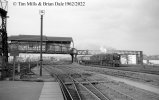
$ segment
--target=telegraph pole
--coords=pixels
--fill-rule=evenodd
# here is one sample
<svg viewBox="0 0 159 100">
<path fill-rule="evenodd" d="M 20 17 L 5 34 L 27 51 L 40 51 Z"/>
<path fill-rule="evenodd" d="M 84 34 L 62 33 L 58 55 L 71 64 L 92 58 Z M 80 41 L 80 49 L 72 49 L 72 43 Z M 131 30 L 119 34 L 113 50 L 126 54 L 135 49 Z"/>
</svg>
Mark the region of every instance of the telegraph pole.
<svg viewBox="0 0 159 100">
<path fill-rule="evenodd" d="M 42 76 L 42 59 L 43 61 L 42 56 L 42 49 L 43 35 L 43 16 L 45 13 L 45 11 L 44 10 L 40 10 L 40 12 L 39 12 L 41 16 L 40 20 L 41 18 L 41 27 L 40 30 L 41 34 L 40 38 L 41 36 L 40 47 L 40 76 Z"/>
</svg>

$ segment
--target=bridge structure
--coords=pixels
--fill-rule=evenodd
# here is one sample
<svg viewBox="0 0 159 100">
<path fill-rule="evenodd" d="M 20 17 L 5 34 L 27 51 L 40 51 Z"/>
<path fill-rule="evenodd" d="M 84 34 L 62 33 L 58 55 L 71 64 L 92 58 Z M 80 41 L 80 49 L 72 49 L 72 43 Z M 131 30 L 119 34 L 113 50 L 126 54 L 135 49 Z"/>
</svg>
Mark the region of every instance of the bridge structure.
<svg viewBox="0 0 159 100">
<path fill-rule="evenodd" d="M 36 54 L 40 54 L 41 48 L 41 39 L 40 35 L 19 35 L 15 36 L 11 36 L 7 37 L 7 42 L 5 45 L 4 40 L 5 39 L 0 38 L 0 45 L 1 49 L 0 62 L 3 62 L 1 63 L 0 64 L 0 70 L 1 78 L 6 77 L 7 75 L 7 71 L 8 69 L 6 65 L 5 67 L 4 62 L 7 66 L 8 61 L 9 53 L 11 57 L 12 56 L 19 56 L 19 53 L 27 53 Z M 51 37 L 43 36 L 42 47 L 42 53 L 45 54 L 67 54 L 71 55 L 72 59 L 72 63 L 74 60 L 74 52 L 73 54 L 74 48 L 71 47 L 71 44 L 73 44 L 73 40 L 72 37 Z M 4 49 L 5 48 L 7 49 Z M 7 59 L 4 59 L 5 58 Z"/>
<path fill-rule="evenodd" d="M 45 54 L 70 54 L 72 58 L 72 62 L 75 61 L 76 61 L 78 55 L 92 55 L 104 53 L 100 51 L 102 50 L 78 50 L 73 47 L 71 47 L 71 42 L 73 46 L 74 45 L 73 40 L 71 37 L 51 37 L 43 36 L 42 51 Z M 19 35 L 17 36 L 12 36 L 8 37 L 8 45 L 9 47 L 8 51 L 9 53 L 18 51 L 20 53 L 32 53 L 36 54 L 40 53 L 40 47 L 41 49 L 40 42 L 40 36 L 36 35 Z M 122 50 L 107 50 L 106 54 L 107 53 L 115 53 L 119 54 L 123 56 L 125 56 L 127 63 L 129 60 L 128 55 L 136 55 L 136 64 L 143 64 L 143 53 L 142 51 L 138 51 Z M 18 46 L 17 47 L 19 48 L 15 51 L 13 51 L 14 47 Z"/>
<path fill-rule="evenodd" d="M 40 53 L 40 47 L 41 49 L 40 43 L 41 39 L 40 41 L 40 36 L 36 35 L 19 35 L 17 36 L 12 36 L 8 37 L 9 51 L 9 53 L 13 51 L 11 50 L 16 46 L 18 46 L 18 52 L 21 53 Z M 43 36 L 42 47 L 42 53 L 47 54 L 71 54 L 71 48 L 70 46 L 72 42 L 73 44 L 73 39 L 70 37 L 51 37 Z"/>
<path fill-rule="evenodd" d="M 127 64 L 128 64 L 129 59 L 128 56 L 131 55 L 136 55 L 136 64 L 141 64 L 142 66 L 143 62 L 143 51 L 139 51 L 125 50 L 112 50 L 114 51 L 110 51 L 110 53 L 117 53 L 123 56 L 125 56 Z"/>
<path fill-rule="evenodd" d="M 73 47 L 71 47 L 71 44 L 74 45 L 73 40 L 71 37 L 51 37 L 43 36 L 42 51 L 42 53 L 47 54 L 70 54 L 72 57 L 72 62 L 77 56 L 78 55 L 92 55 L 104 53 L 99 50 L 78 50 Z M 18 35 L 16 36 L 12 36 L 8 37 L 8 53 L 14 53 L 18 52 L 19 53 L 31 53 L 36 54 L 40 53 L 40 47 L 41 49 L 40 42 L 40 36 L 38 35 Z M 117 53 L 121 55 L 127 55 L 125 56 L 132 55 L 136 55 L 137 63 L 138 64 L 142 64 L 143 56 L 143 52 L 141 51 L 137 51 L 119 50 L 109 50 L 105 53 Z M 15 51 L 14 48 L 17 47 L 17 48 Z"/>
<path fill-rule="evenodd" d="M 77 56 L 80 55 L 84 55 L 82 56 L 88 55 L 92 55 L 99 54 L 103 53 L 99 50 L 78 50 L 74 48 L 74 45 L 72 37 L 53 37 L 43 36 L 42 47 L 42 53 L 45 54 L 67 54 L 71 55 L 72 61 L 73 62 L 77 60 Z M 8 53 L 12 54 L 21 53 L 25 53 L 40 54 L 40 50 L 41 46 L 40 41 L 41 43 L 41 39 L 40 35 L 18 35 L 14 36 L 9 36 L 6 44 L 8 48 L 6 49 L 7 53 L 6 59 L 7 58 L 8 60 Z M 135 51 L 117 50 L 109 50 L 111 51 L 107 51 L 107 53 L 117 53 L 121 55 L 127 55 L 125 56 L 132 55 L 136 55 L 136 58 L 137 64 L 142 64 L 143 62 L 143 55 L 142 51 Z M 5 45 L 1 42 L 2 47 Z M 3 58 L 3 56 L 1 55 L 2 57 L 0 58 Z M 127 59 L 128 61 L 128 57 L 126 57 Z M 73 47 L 70 46 L 73 45 Z"/>
<path fill-rule="evenodd" d="M 40 45 L 41 40 L 39 35 L 20 35 L 16 36 L 12 36 L 8 37 L 8 52 L 10 53 L 14 52 L 13 53 L 19 52 L 17 53 L 27 53 L 38 54 L 40 53 L 41 43 Z M 70 37 L 51 37 L 43 36 L 42 47 L 42 53 L 45 54 L 70 54 L 72 57 L 72 62 L 73 60 L 74 55 L 73 52 L 73 47 L 72 49 L 71 44 L 73 44 L 73 39 Z M 14 48 L 17 47 L 17 49 Z"/>
</svg>

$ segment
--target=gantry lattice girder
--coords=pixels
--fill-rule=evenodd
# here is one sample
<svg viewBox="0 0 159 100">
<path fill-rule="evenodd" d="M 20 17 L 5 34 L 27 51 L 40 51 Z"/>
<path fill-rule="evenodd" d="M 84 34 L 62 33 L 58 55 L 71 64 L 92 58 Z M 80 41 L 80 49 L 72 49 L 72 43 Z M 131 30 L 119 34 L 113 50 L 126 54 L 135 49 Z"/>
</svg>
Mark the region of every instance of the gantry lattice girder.
<svg viewBox="0 0 159 100">
<path fill-rule="evenodd" d="M 0 21 L 1 19 L 0 24 L 0 35 L 1 39 L 0 37 L 1 41 L 0 40 L 1 44 L 1 48 L 0 46 L 1 51 L 0 49 L 0 55 L 4 57 L 5 60 L 7 60 L 8 56 L 8 49 L 7 45 L 8 47 L 7 42 L 7 34 L 6 25 L 7 21 L 6 23 L 7 19 L 7 12 L 8 2 L 5 0 L 0 0 Z"/>
<path fill-rule="evenodd" d="M 7 23 L 7 12 L 8 2 L 5 0 L 1 1 L 3 0 L 0 0 L 0 59 L 1 57 L 0 66 L 1 70 L 2 68 L 2 73 L 1 78 L 2 78 L 6 77 L 7 73 L 6 68 L 7 70 L 6 66 L 7 68 L 8 56 L 8 50 L 7 35 L 7 31 L 6 27 Z"/>
<path fill-rule="evenodd" d="M 77 50 L 76 53 L 77 51 L 77 55 L 93 55 L 103 53 L 99 50 Z"/>
<path fill-rule="evenodd" d="M 105 53 L 107 53 L 117 53 L 121 55 L 140 55 L 142 51 L 136 51 L 122 50 L 110 50 Z M 100 50 L 77 50 L 77 55 L 90 55 L 103 53 L 105 52 L 103 52 Z"/>
<path fill-rule="evenodd" d="M 7 34 L 6 25 L 7 11 L 3 10 L 5 9 L 0 8 L 0 13 L 1 21 L 0 30 L 1 42 L 0 40 L 1 44 L 1 54 L 0 52 L 1 56 L 9 57 L 8 56 L 7 54 L 8 54 L 7 50 L 8 52 L 8 48 L 7 45 L 8 47 L 7 42 Z"/>
<path fill-rule="evenodd" d="M 142 51 L 138 51 L 126 50 L 111 50 L 113 51 L 109 51 L 109 53 L 117 53 L 121 55 L 140 55 Z"/>
</svg>

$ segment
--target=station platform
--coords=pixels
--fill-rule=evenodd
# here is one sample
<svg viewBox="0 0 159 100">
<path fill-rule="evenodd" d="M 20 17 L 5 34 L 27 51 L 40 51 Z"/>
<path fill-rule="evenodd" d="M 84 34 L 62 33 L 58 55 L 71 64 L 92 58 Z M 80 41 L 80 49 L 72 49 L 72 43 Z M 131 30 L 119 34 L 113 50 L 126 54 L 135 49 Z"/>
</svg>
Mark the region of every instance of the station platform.
<svg viewBox="0 0 159 100">
<path fill-rule="evenodd" d="M 39 69 L 40 68 L 36 67 L 32 70 L 35 74 L 37 74 L 37 77 L 35 77 L 39 80 L 43 80 L 38 82 L 34 81 L 4 81 L 0 81 L 0 100 L 64 100 L 63 97 L 60 87 L 58 83 L 55 79 L 51 77 L 47 71 L 43 70 L 43 75 L 41 76 L 38 75 L 39 73 Z"/>
<path fill-rule="evenodd" d="M 41 93 L 39 100 L 64 100 L 63 97 L 61 90 L 60 90 L 58 82 L 45 82 L 43 87 Z"/>
<path fill-rule="evenodd" d="M 45 69 L 42 69 L 42 76 L 38 78 L 44 81 L 44 84 L 42 89 L 41 94 L 39 98 L 39 100 L 64 100 L 63 97 L 60 87 L 58 83 L 59 82 L 55 82 L 57 81 L 51 76 L 50 75 Z M 36 67 L 33 69 L 32 70 L 35 74 L 39 76 L 40 68 L 38 67 Z"/>
</svg>

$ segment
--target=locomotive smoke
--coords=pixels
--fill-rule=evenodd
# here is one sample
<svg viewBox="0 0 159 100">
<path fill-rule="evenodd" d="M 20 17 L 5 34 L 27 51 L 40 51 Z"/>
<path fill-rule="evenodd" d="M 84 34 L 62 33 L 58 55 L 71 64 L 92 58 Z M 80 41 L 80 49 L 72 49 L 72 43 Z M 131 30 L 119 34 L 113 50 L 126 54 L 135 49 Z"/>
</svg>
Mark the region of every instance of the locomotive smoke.
<svg viewBox="0 0 159 100">
<path fill-rule="evenodd" d="M 107 49 L 102 46 L 101 45 L 100 50 L 102 53 L 107 53 Z"/>
</svg>

